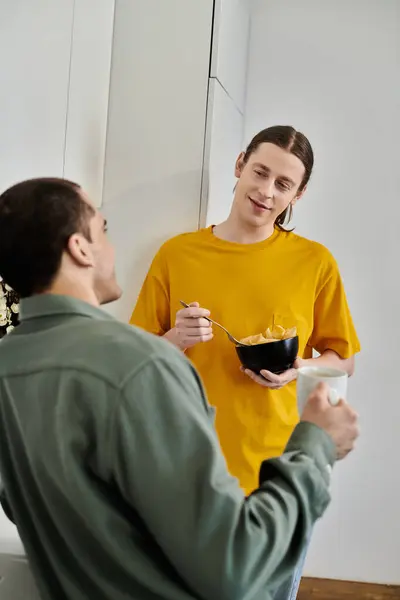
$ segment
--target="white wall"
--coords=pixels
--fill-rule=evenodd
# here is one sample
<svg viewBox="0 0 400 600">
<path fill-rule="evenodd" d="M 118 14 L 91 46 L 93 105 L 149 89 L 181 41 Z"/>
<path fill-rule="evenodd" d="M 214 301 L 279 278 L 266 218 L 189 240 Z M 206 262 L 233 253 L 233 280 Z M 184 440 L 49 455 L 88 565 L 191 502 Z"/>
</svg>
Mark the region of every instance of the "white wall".
<svg viewBox="0 0 400 600">
<path fill-rule="evenodd" d="M 113 22 L 114 0 L 28 0 L 1 2 L 0 41 L 0 190 L 28 177 L 61 176 L 79 181 L 91 195 L 97 204 L 101 204 L 107 116 Z"/>
<path fill-rule="evenodd" d="M 250 5 L 248 0 L 214 0 L 214 20 L 209 92 L 208 96 L 207 115 L 200 221 L 201 226 L 213 225 L 225 220 L 229 214 L 233 195 L 232 191 L 235 183 L 234 170 L 235 161 L 242 149 L 247 75 L 248 53 L 250 26 Z"/>
<path fill-rule="evenodd" d="M 214 0 L 214 22 L 210 77 L 217 79 L 232 100 L 237 109 L 243 114 L 245 108 L 248 53 L 250 8 L 248 0 Z"/>
<path fill-rule="evenodd" d="M 400 128 L 400 8 L 399 0 L 302 0 L 260 0 L 253 5 L 247 101 L 245 116 L 246 142 L 259 130 L 272 124 L 292 124 L 310 138 L 316 154 L 315 172 L 307 194 L 296 208 L 295 224 L 300 232 L 327 245 L 338 259 L 363 348 L 357 362 L 357 372 L 351 383 L 351 400 L 361 415 L 362 435 L 356 452 L 337 468 L 333 486 L 333 504 L 317 528 L 306 567 L 307 575 L 400 584 L 400 479 L 398 442 L 400 423 L 398 364 L 399 359 L 398 340 L 400 335 L 398 258 L 400 251 L 399 223 L 400 219 L 399 189 L 400 185 L 399 152 Z"/>
<path fill-rule="evenodd" d="M 98 206 L 102 204 L 109 93 L 110 85 L 111 56 L 113 36 L 115 0 L 74 0 L 74 13 L 69 70 L 69 83 L 66 122 L 64 166 L 63 173 L 64 177 L 80 183 Z M 60 0 L 53 5 L 60 6 Z"/>
<path fill-rule="evenodd" d="M 202 185 L 201 226 L 215 225 L 225 220 L 229 214 L 233 196 L 233 189 L 235 184 L 234 167 L 237 158 L 242 149 L 244 120 L 243 115 L 236 106 L 217 78 L 211 78 L 209 88 L 206 135 L 205 156 Z"/>
<path fill-rule="evenodd" d="M 163 241 L 175 234 L 196 229 L 199 221 L 201 184 L 212 24 L 212 0 L 174 0 L 148 0 L 141 2 L 118 0 L 116 7 L 105 174 L 103 211 L 110 223 L 110 233 L 116 246 L 118 275 L 125 292 L 121 300 L 110 307 L 110 311 L 126 321 L 130 316 L 141 284 L 153 255 Z"/>
<path fill-rule="evenodd" d="M 29 3 L 13 2 L 2 2 L 0 32 L 0 165 L 0 186 L 1 190 L 21 179 L 50 173 L 62 177 L 65 146 L 65 127 L 67 110 L 69 70 L 73 21 L 73 0 L 65 0 L 58 6 L 45 0 L 34 0 Z"/>
<path fill-rule="evenodd" d="M 211 69 L 208 99 L 204 165 L 203 172 L 201 212 L 200 224 L 206 226 L 224 221 L 229 214 L 233 196 L 232 191 L 235 183 L 234 172 L 234 165 L 238 155 L 242 149 L 246 90 L 250 17 L 249 0 L 215 0 Z"/>
</svg>

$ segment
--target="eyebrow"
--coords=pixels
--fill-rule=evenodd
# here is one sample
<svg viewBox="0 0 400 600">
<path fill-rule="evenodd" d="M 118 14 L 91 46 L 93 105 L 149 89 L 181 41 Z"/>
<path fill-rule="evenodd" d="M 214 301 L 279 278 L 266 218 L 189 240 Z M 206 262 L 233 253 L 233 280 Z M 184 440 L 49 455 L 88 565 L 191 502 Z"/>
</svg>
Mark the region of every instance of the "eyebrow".
<svg viewBox="0 0 400 600">
<path fill-rule="evenodd" d="M 258 169 L 259 168 L 269 174 L 270 170 L 268 167 L 261 163 L 255 163 L 255 165 Z M 295 182 L 291 179 L 288 177 L 281 175 L 277 177 L 289 183 L 293 186 L 295 186 Z"/>
</svg>

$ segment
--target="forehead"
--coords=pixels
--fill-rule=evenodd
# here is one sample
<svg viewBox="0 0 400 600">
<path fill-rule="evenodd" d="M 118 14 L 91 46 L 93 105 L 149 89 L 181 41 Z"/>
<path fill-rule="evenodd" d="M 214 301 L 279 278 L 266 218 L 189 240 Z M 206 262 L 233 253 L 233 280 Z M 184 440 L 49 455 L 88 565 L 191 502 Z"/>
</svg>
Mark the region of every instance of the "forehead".
<svg viewBox="0 0 400 600">
<path fill-rule="evenodd" d="M 261 166 L 277 175 L 285 176 L 300 183 L 303 178 L 305 171 L 305 167 L 299 158 L 287 151 L 271 143 L 263 143 L 258 147 L 256 151 L 252 153 L 249 160 L 252 164 L 257 163 Z"/>
</svg>

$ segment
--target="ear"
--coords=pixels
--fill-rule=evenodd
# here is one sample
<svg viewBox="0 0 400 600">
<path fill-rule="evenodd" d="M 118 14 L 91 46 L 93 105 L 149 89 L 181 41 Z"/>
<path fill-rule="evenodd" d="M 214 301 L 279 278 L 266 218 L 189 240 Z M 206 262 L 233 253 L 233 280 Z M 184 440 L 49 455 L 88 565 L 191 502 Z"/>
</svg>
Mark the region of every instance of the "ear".
<svg viewBox="0 0 400 600">
<path fill-rule="evenodd" d="M 71 257 L 77 265 L 85 268 L 94 267 L 94 259 L 90 242 L 81 234 L 75 232 L 69 239 L 67 245 L 67 251 Z"/>
<path fill-rule="evenodd" d="M 235 171 L 234 171 L 236 179 L 240 178 L 241 175 L 244 167 L 244 156 L 245 156 L 244 152 L 241 152 L 237 159 L 236 163 L 235 164 Z"/>
<path fill-rule="evenodd" d="M 307 186 L 306 186 L 299 192 L 298 192 L 291 202 L 292 207 L 294 207 L 297 202 L 301 199 L 305 192 L 306 192 Z"/>
</svg>

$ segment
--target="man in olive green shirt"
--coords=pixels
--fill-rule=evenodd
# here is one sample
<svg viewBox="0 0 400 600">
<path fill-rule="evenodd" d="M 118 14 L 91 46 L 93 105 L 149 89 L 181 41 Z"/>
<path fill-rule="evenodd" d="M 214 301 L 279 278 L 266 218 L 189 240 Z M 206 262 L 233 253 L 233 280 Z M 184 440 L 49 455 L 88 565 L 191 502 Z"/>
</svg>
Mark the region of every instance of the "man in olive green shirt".
<svg viewBox="0 0 400 600">
<path fill-rule="evenodd" d="M 228 474 L 213 425 L 213 413 L 194 368 L 169 342 L 118 322 L 98 307 L 119 297 L 121 292 L 114 275 L 114 253 L 106 234 L 106 222 L 79 187 L 65 180 L 43 179 L 19 183 L 0 196 L 0 276 L 21 295 L 21 324 L 0 342 L 0 469 L 5 509 L 18 528 L 43 600 L 266 600 L 296 566 L 315 522 L 328 505 L 330 472 L 334 461 L 350 452 L 358 434 L 355 414 L 348 405 L 329 406 L 326 388 L 320 387 L 310 400 L 283 456 L 261 464 L 259 489 L 246 499 L 236 480 Z"/>
</svg>

